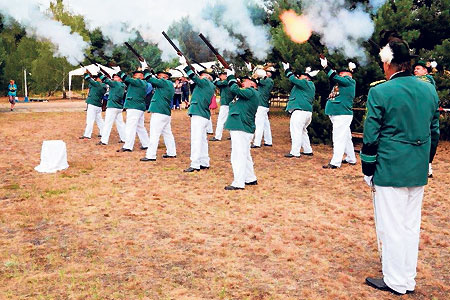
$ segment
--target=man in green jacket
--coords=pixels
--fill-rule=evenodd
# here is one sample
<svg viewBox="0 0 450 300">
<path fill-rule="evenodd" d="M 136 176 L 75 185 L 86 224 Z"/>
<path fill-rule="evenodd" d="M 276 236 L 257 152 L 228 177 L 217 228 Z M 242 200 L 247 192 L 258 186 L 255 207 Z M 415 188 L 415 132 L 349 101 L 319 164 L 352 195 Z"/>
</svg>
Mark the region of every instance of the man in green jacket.
<svg viewBox="0 0 450 300">
<path fill-rule="evenodd" d="M 147 82 L 143 80 L 144 75 L 142 71 L 138 70 L 133 73 L 133 78 L 131 78 L 125 73 L 121 71 L 118 74 L 123 81 L 128 87 L 124 105 L 127 110 L 126 129 L 125 128 L 126 136 L 124 146 L 116 152 L 131 152 L 134 146 L 136 134 L 137 134 L 141 143 L 141 150 L 147 150 L 149 143 L 149 137 L 144 124 L 144 113 L 146 108 L 145 103 L 145 98 L 147 90 Z"/>
<path fill-rule="evenodd" d="M 155 90 L 153 97 L 152 97 L 148 111 L 151 112 L 149 146 L 145 157 L 140 159 L 142 161 L 155 161 L 157 156 L 157 150 L 161 133 L 163 136 L 166 149 L 166 153 L 161 157 L 166 158 L 176 158 L 176 147 L 174 137 L 171 128 L 171 102 L 174 96 L 175 91 L 173 83 L 169 79 L 171 75 L 169 72 L 161 71 L 157 73 L 157 78 L 147 69 L 144 74 L 146 80 L 151 83 Z"/>
<path fill-rule="evenodd" d="M 92 75 L 88 72 L 84 73 L 84 78 L 89 84 L 89 91 L 88 96 L 86 100 L 87 105 L 86 124 L 85 130 L 83 136 L 80 137 L 80 139 L 90 139 L 91 137 L 95 121 L 99 129 L 99 136 L 101 136 L 103 131 L 104 123 L 102 116 L 102 105 L 103 97 L 106 91 L 106 84 L 102 83 L 100 78 L 96 75 Z"/>
<path fill-rule="evenodd" d="M 221 141 L 222 137 L 224 125 L 227 119 L 229 110 L 229 104 L 234 98 L 228 86 L 227 76 L 225 71 L 219 74 L 219 78 L 215 83 L 216 87 L 220 89 L 220 106 L 217 121 L 215 137 L 211 138 L 210 141 Z"/>
<path fill-rule="evenodd" d="M 424 187 L 427 183 L 427 173 L 430 154 L 436 148 L 439 137 L 439 124 L 438 97 L 434 87 L 411 75 L 411 58 L 408 44 L 397 37 L 389 37 L 381 49 L 380 54 L 387 81 L 370 89 L 367 102 L 367 114 L 364 125 L 363 146 L 360 154 L 365 181 L 374 189 L 375 218 L 377 233 L 382 245 L 382 278 L 367 278 L 366 283 L 374 288 L 398 294 L 414 292 L 418 252 L 422 201 L 424 192 Z"/>
<path fill-rule="evenodd" d="M 340 167 L 342 163 L 347 163 L 351 165 L 356 165 L 356 158 L 353 145 L 350 127 L 353 117 L 353 102 L 355 95 L 355 91 L 356 83 L 352 76 L 353 69 L 356 67 L 353 63 L 349 63 L 349 68 L 340 71 L 338 76 L 336 71 L 328 67 L 328 63 L 326 58 L 321 58 L 321 64 L 334 86 L 328 98 L 325 108 L 325 114 L 328 115 L 332 123 L 333 156 L 330 162 L 322 167 L 326 169 L 335 169 Z M 343 161 L 343 155 L 346 154 L 346 157 Z"/>
<path fill-rule="evenodd" d="M 264 136 L 264 146 L 272 147 L 272 137 L 270 123 L 268 116 L 269 111 L 271 92 L 273 88 L 274 84 L 272 77 L 272 72 L 261 69 L 262 72 L 255 72 L 255 76 L 258 76 L 258 90 L 261 96 L 259 105 L 256 113 L 255 120 L 256 129 L 253 143 L 252 148 L 260 148 L 261 146 L 262 139 Z"/>
<path fill-rule="evenodd" d="M 184 70 L 191 80 L 196 84 L 191 97 L 191 102 L 188 113 L 191 118 L 191 166 L 183 171 L 186 172 L 191 172 L 198 171 L 201 169 L 209 169 L 210 165 L 210 160 L 208 150 L 207 129 L 210 118 L 210 112 L 209 107 L 211 99 L 215 92 L 215 87 L 212 76 L 205 70 L 201 71 L 199 75 L 196 75 L 189 66 L 185 66 Z"/>
<path fill-rule="evenodd" d="M 225 187 L 225 190 L 241 190 L 245 188 L 245 185 L 257 185 L 257 179 L 254 172 L 253 163 L 250 150 L 252 138 L 256 128 L 255 123 L 255 116 L 260 102 L 261 95 L 257 89 L 257 85 L 253 78 L 247 77 L 242 78 L 242 88 L 239 87 L 234 76 L 234 70 L 227 70 L 228 80 L 231 93 L 237 98 L 230 103 L 229 114 L 224 128 L 230 131 L 231 141 L 231 162 L 233 171 L 234 179 L 231 185 Z"/>
<path fill-rule="evenodd" d="M 311 147 L 307 129 L 312 119 L 313 102 L 315 95 L 315 84 L 311 81 L 313 76 L 315 74 L 308 70 L 296 76 L 290 68 L 289 64 L 283 62 L 282 64 L 285 71 L 285 75 L 293 85 L 287 105 L 286 110 L 291 115 L 290 120 L 290 129 L 292 145 L 290 153 L 286 154 L 285 157 L 290 158 L 296 157 L 299 158 L 301 153 L 300 150 L 303 148 L 302 154 L 309 156 L 314 155 Z"/>
<path fill-rule="evenodd" d="M 123 112 L 123 102 L 125 94 L 125 85 L 122 81 L 118 74 L 114 74 L 112 80 L 108 78 L 105 74 L 101 73 L 100 78 L 103 82 L 109 86 L 109 94 L 108 98 L 106 111 L 105 116 L 105 124 L 103 130 L 101 139 L 98 145 L 108 145 L 110 135 L 114 121 L 119 134 L 120 139 L 119 143 L 124 143 L 126 137 L 125 132 L 125 124 L 123 121 L 122 110 Z"/>
</svg>

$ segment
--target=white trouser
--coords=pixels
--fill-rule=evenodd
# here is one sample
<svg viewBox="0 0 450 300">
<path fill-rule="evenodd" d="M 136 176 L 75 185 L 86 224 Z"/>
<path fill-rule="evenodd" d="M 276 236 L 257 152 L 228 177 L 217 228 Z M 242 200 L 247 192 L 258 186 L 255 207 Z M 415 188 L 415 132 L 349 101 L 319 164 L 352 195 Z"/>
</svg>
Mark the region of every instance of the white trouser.
<svg viewBox="0 0 450 300">
<path fill-rule="evenodd" d="M 223 139 L 222 138 L 223 131 L 224 125 L 227 119 L 229 111 L 229 106 L 227 105 L 221 105 L 219 109 L 219 111 L 217 121 L 215 138 L 219 140 Z"/>
<path fill-rule="evenodd" d="M 113 108 L 108 108 L 106 109 L 105 118 L 105 124 L 102 133 L 101 143 L 108 144 L 109 139 L 113 124 L 115 122 L 119 135 L 121 141 L 125 141 L 126 136 L 125 133 L 125 123 L 123 122 L 123 118 L 122 113 L 123 109 Z"/>
<path fill-rule="evenodd" d="M 290 154 L 296 156 L 300 156 L 300 151 L 303 146 L 304 153 L 311 153 L 313 152 L 311 147 L 307 129 L 311 122 L 312 118 L 312 112 L 299 110 L 295 110 L 291 115 L 290 122 L 290 131 L 292 143 Z"/>
<path fill-rule="evenodd" d="M 144 111 L 139 110 L 135 109 L 127 109 L 126 129 L 125 130 L 126 134 L 125 143 L 123 147 L 125 149 L 133 150 L 136 134 L 137 132 L 142 147 L 148 147 L 149 143 L 149 137 L 144 124 Z"/>
<path fill-rule="evenodd" d="M 333 157 L 329 163 L 340 168 L 344 153 L 346 155 L 345 160 L 350 163 L 356 163 L 356 158 L 353 145 L 350 127 L 353 117 L 352 115 L 336 115 L 334 116 L 329 116 L 333 126 L 332 138 L 333 142 Z"/>
<path fill-rule="evenodd" d="M 200 116 L 194 115 L 191 118 L 191 157 L 190 155 L 191 163 L 190 167 L 197 169 L 201 166 L 210 167 L 210 160 L 208 152 L 207 131 L 209 120 Z"/>
<path fill-rule="evenodd" d="M 89 138 L 91 138 L 92 133 L 94 124 L 95 121 L 99 129 L 100 135 L 102 135 L 102 131 L 104 126 L 104 121 L 103 121 L 101 113 L 102 113 L 102 108 L 89 104 L 88 104 L 87 108 L 85 133 L 82 135 Z"/>
<path fill-rule="evenodd" d="M 408 290 L 411 291 L 415 289 L 415 282 L 418 252 L 421 217 L 421 208 L 424 190 L 424 186 L 414 187 L 385 187 L 375 185 L 374 201 L 378 235 L 382 244 L 382 270 L 385 283 L 391 288 L 396 291 L 403 294 Z"/>
<path fill-rule="evenodd" d="M 156 159 L 157 150 L 161 134 L 163 135 L 164 141 L 166 148 L 166 154 L 170 156 L 176 156 L 176 147 L 174 137 L 171 130 L 171 116 L 163 114 L 157 113 L 152 113 L 150 123 L 150 127 L 149 131 L 150 133 L 149 142 L 150 140 L 148 149 L 146 153 L 146 158 L 152 159 Z"/>
<path fill-rule="evenodd" d="M 262 106 L 258 106 L 257 111 L 255 117 L 255 124 L 256 128 L 255 132 L 255 136 L 253 144 L 256 146 L 261 146 L 262 137 L 264 136 L 264 140 L 265 144 L 273 145 L 272 144 L 272 137 L 269 119 L 268 116 L 269 108 L 264 107 Z"/>
<path fill-rule="evenodd" d="M 432 167 L 432 163 L 429 163 L 429 166 L 428 175 L 432 175 L 433 173 Z"/>
<path fill-rule="evenodd" d="M 235 131 L 230 131 L 232 149 L 231 150 L 231 162 L 233 171 L 234 179 L 231 185 L 235 187 L 241 188 L 245 188 L 245 183 L 256 181 L 257 179 L 254 173 L 253 163 L 250 148 L 253 134 L 242 131 Z"/>
<path fill-rule="evenodd" d="M 207 133 L 210 134 L 215 132 L 213 130 L 212 117 L 208 120 Z"/>
</svg>

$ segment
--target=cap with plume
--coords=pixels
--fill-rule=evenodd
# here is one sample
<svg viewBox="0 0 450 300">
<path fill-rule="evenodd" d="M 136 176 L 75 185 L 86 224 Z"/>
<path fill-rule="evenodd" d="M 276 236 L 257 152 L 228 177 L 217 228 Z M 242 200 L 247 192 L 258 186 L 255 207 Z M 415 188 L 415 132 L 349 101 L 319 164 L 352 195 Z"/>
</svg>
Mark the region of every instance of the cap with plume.
<svg viewBox="0 0 450 300">
<path fill-rule="evenodd" d="M 394 31 L 382 30 L 380 33 L 380 45 L 382 46 L 379 54 L 381 59 L 383 63 L 387 63 L 389 64 L 394 63 L 398 64 L 410 61 L 413 58 L 418 56 L 414 55 L 411 55 L 408 43 L 402 39 L 398 32 Z"/>
<path fill-rule="evenodd" d="M 430 64 L 430 65 L 433 69 L 437 67 L 437 65 L 438 65 L 436 61 L 432 61 Z"/>
<path fill-rule="evenodd" d="M 348 67 L 348 68 L 351 72 L 355 71 L 353 70 L 356 69 L 356 64 L 352 62 L 349 62 Z"/>
<path fill-rule="evenodd" d="M 316 70 L 312 71 L 311 67 L 307 67 L 304 72 L 300 73 L 300 75 L 305 75 L 311 78 L 311 79 L 317 75 L 320 71 L 321 70 Z"/>
</svg>

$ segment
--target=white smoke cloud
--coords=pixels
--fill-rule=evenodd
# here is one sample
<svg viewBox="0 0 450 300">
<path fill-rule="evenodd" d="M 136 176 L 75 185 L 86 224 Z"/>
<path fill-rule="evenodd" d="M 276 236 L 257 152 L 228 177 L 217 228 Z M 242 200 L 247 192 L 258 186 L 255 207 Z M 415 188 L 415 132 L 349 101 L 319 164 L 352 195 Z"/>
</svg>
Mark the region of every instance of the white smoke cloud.
<svg viewBox="0 0 450 300">
<path fill-rule="evenodd" d="M 69 9 L 72 13 L 84 16 L 89 30 L 100 28 L 104 34 L 115 44 L 120 44 L 134 37 L 134 32 L 138 31 L 147 42 L 156 42 L 163 53 L 163 59 L 169 59 L 174 57 L 175 53 L 166 40 L 162 37 L 161 32 L 167 30 L 172 23 L 177 21 L 184 17 L 188 18 L 195 30 L 200 31 L 210 39 L 211 43 L 221 51 L 226 51 L 237 54 L 243 50 L 238 39 L 229 34 L 227 29 L 231 29 L 232 33 L 242 35 L 250 49 L 258 59 L 264 59 L 267 55 L 271 48 L 269 32 L 267 28 L 253 24 L 247 5 L 251 3 L 258 3 L 253 0 L 230 0 L 226 1 L 212 0 L 197 0 L 193 1 L 179 0 L 151 0 L 136 0 L 125 2 L 121 0 L 96 1 L 90 0 L 77 0 L 70 2 Z M 223 5 L 221 24 L 217 24 L 209 19 L 208 11 L 216 5 Z M 37 0 L 48 5 L 50 0 Z"/>
<path fill-rule="evenodd" d="M 373 14 L 374 12 L 375 14 L 378 10 L 378 9 L 382 7 L 387 0 L 370 0 L 369 3 L 370 7 L 371 6 Z"/>
<path fill-rule="evenodd" d="M 368 40 L 372 35 L 374 31 L 374 24 L 369 15 L 360 4 L 353 10 L 348 10 L 348 5 L 345 0 L 324 0 L 320 1 L 310 0 L 302 0 L 303 8 L 303 14 L 307 16 L 311 23 L 313 31 L 317 33 L 321 36 L 321 42 L 328 48 L 331 53 L 336 52 L 340 52 L 348 58 L 357 58 L 361 64 L 367 63 L 367 58 L 361 43 Z"/>
<path fill-rule="evenodd" d="M 24 26 L 28 35 L 34 36 L 41 40 L 50 41 L 55 47 L 54 52 L 56 56 L 63 56 L 67 58 L 70 63 L 75 64 L 79 61 L 83 60 L 83 54 L 88 45 L 78 33 L 71 33 L 71 28 L 62 24 L 61 23 L 50 18 L 45 12 L 45 8 L 40 5 L 41 1 L 35 0 L 21 0 L 20 3 L 13 3 L 10 1 L 4 0 L 0 0 L 0 13 L 4 14 L 6 17 L 14 19 L 23 26 Z"/>
</svg>

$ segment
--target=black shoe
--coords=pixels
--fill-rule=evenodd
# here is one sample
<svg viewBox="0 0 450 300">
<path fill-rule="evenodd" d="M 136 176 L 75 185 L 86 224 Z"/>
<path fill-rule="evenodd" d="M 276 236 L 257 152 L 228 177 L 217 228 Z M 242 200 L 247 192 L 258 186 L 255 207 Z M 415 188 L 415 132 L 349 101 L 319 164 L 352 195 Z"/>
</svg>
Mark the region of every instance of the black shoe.
<svg viewBox="0 0 450 300">
<path fill-rule="evenodd" d="M 248 182 L 246 182 L 245 185 L 258 185 L 258 184 L 257 180 L 254 181 L 246 183 Z"/>
<path fill-rule="evenodd" d="M 200 171 L 200 169 L 196 169 L 191 167 L 188 168 L 183 171 L 185 172 L 189 172 Z"/>
<path fill-rule="evenodd" d="M 227 186 L 223 189 L 228 190 L 244 190 L 244 188 L 235 187 L 230 185 L 228 186 Z"/>
<path fill-rule="evenodd" d="M 117 143 L 125 143 L 125 141 L 121 140 Z"/>
<path fill-rule="evenodd" d="M 122 148 L 116 151 L 117 152 L 132 152 L 132 150 L 124 148 Z"/>
<path fill-rule="evenodd" d="M 145 162 L 150 161 L 156 161 L 156 159 L 152 159 L 145 157 L 143 158 L 142 158 L 139 160 Z"/>
<path fill-rule="evenodd" d="M 207 166 L 202 166 L 201 164 L 200 168 L 201 170 L 205 169 L 209 169 L 211 167 Z"/>
<path fill-rule="evenodd" d="M 141 150 L 147 150 L 148 148 L 149 147 L 145 147 L 141 146 L 140 149 Z"/>
<path fill-rule="evenodd" d="M 100 141 L 101 142 L 99 142 L 95 145 L 108 145 L 104 143 Z"/>
<path fill-rule="evenodd" d="M 386 291 L 390 292 L 396 295 L 404 295 L 400 293 L 399 293 L 392 289 L 388 286 L 386 284 L 382 278 L 373 278 L 367 277 L 365 281 L 367 285 L 379 290 Z M 409 291 L 410 293 L 414 291 Z"/>
<path fill-rule="evenodd" d="M 228 137 L 227 140 L 231 140 L 231 137 Z"/>
<path fill-rule="evenodd" d="M 268 147 L 272 147 L 272 144 L 268 144 L 264 143 L 264 146 Z"/>
<path fill-rule="evenodd" d="M 326 165 L 321 166 L 325 169 L 337 169 L 338 167 L 329 163 Z"/>
<path fill-rule="evenodd" d="M 103 136 L 99 134 L 97 137 L 100 138 Z"/>
<path fill-rule="evenodd" d="M 285 154 L 284 157 L 289 158 L 300 158 L 300 156 L 295 156 L 289 153 L 287 154 Z"/>
<path fill-rule="evenodd" d="M 251 145 L 251 148 L 261 148 L 261 146 Z"/>
<path fill-rule="evenodd" d="M 78 138 L 80 139 L 92 139 L 90 138 L 85 136 L 81 136 L 81 137 Z"/>
<path fill-rule="evenodd" d="M 209 140 L 210 141 L 222 141 L 214 137 Z"/>
<path fill-rule="evenodd" d="M 428 174 L 428 178 L 433 178 L 433 174 Z"/>
<path fill-rule="evenodd" d="M 308 156 L 312 156 L 315 155 L 311 152 L 312 153 L 307 153 L 301 152 L 302 155 Z"/>
<path fill-rule="evenodd" d="M 355 163 L 351 163 L 345 160 L 342 160 L 342 164 L 348 164 L 354 166 L 352 165 L 356 165 L 356 161 Z"/>
<path fill-rule="evenodd" d="M 175 156 L 170 156 L 166 154 L 164 154 L 163 153 L 162 158 L 176 158 L 176 154 Z"/>
<path fill-rule="evenodd" d="M 213 135 L 215 133 L 213 132 L 209 132 L 211 133 L 207 133 L 207 135 Z"/>
</svg>

